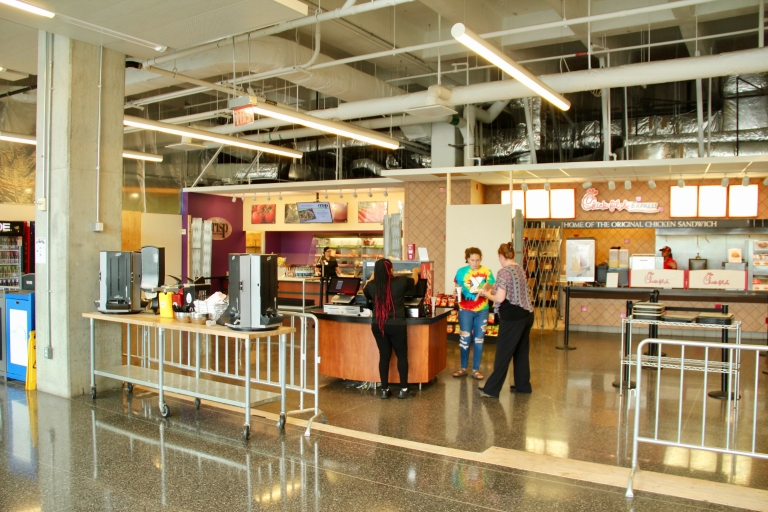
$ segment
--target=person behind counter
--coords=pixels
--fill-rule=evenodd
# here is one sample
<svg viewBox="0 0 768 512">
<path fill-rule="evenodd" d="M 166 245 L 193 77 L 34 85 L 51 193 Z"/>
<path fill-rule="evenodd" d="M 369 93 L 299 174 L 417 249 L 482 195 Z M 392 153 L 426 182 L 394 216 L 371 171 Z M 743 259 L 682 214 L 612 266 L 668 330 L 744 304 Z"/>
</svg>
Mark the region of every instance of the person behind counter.
<svg viewBox="0 0 768 512">
<path fill-rule="evenodd" d="M 663 269 L 678 269 L 678 266 L 676 262 L 672 257 L 672 252 L 669 246 L 666 246 L 662 248 L 661 247 L 660 251 L 663 258 Z"/>
<path fill-rule="evenodd" d="M 529 336 L 534 320 L 533 309 L 528 291 L 526 271 L 514 261 L 515 254 L 513 242 L 501 244 L 498 250 L 499 261 L 502 267 L 497 273 L 495 286 L 485 286 L 481 292 L 487 299 L 495 301 L 495 311 L 500 319 L 493 373 L 489 376 L 484 387 L 477 389 L 481 397 L 498 398 L 507 376 L 510 363 L 514 359 L 513 368 L 514 383 L 509 390 L 521 393 L 531 393 L 529 358 Z"/>
<path fill-rule="evenodd" d="M 483 285 L 487 283 L 491 285 L 495 283 L 492 271 L 488 268 L 480 264 L 482 260 L 482 253 L 480 249 L 475 247 L 470 247 L 465 250 L 465 261 L 469 264 L 458 270 L 454 279 L 456 286 L 460 288 L 458 317 L 460 326 L 460 369 L 453 373 L 453 377 L 464 377 L 468 374 L 467 370 L 469 361 L 470 341 L 474 340 L 472 372 L 472 377 L 481 381 L 484 377 L 479 371 L 483 351 L 484 329 L 487 324 L 489 315 L 489 302 L 480 292 Z"/>
<path fill-rule="evenodd" d="M 381 384 L 381 399 L 388 399 L 392 394 L 389 388 L 388 378 L 391 355 L 393 348 L 396 355 L 401 388 L 397 398 L 402 399 L 412 398 L 413 394 L 408 390 L 407 330 L 404 299 L 407 292 L 415 286 L 419 279 L 420 267 L 413 268 L 412 276 L 394 276 L 392 262 L 387 259 L 378 259 L 374 265 L 374 272 L 366 283 L 363 291 L 367 299 L 373 303 L 375 312 L 372 324 L 372 332 L 376 341 L 380 356 L 379 369 Z"/>
<path fill-rule="evenodd" d="M 326 247 L 323 249 L 323 253 L 316 266 L 320 272 L 320 276 L 327 279 L 339 275 L 339 268 L 337 260 L 333 255 L 333 251 L 330 247 Z"/>
</svg>

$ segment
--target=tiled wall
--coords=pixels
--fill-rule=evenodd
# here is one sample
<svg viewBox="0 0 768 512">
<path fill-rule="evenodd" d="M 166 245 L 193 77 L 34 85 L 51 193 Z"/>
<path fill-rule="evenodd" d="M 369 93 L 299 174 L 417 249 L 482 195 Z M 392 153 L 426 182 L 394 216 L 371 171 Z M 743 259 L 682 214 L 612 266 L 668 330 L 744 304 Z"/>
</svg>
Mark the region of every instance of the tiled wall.
<svg viewBox="0 0 768 512">
<path fill-rule="evenodd" d="M 404 229 L 404 244 L 414 243 L 418 247 L 427 247 L 429 258 L 435 262 L 435 273 L 436 293 L 443 293 L 442 287 L 445 280 L 445 244 L 446 222 L 446 185 L 444 181 L 434 182 L 406 182 L 405 186 Z M 470 204 L 471 190 L 471 182 L 468 180 L 452 181 L 451 194 L 451 204 L 456 205 Z"/>
<path fill-rule="evenodd" d="M 570 326 L 572 330 L 581 330 L 599 332 L 620 332 L 621 322 L 621 314 L 626 312 L 626 302 L 622 300 L 591 299 L 573 298 L 570 305 Z M 735 319 L 742 321 L 742 332 L 748 337 L 764 341 L 766 337 L 766 317 L 768 317 L 768 304 L 747 304 L 737 303 L 729 305 L 729 312 L 734 314 Z M 668 301 L 663 304 L 672 307 L 705 308 L 714 308 L 714 303 Z M 689 336 L 700 337 L 720 337 L 722 331 L 718 330 L 691 329 Z M 676 337 L 690 331 L 660 329 L 659 334 L 665 335 L 673 333 Z M 560 311 L 565 311 L 563 306 Z"/>
</svg>

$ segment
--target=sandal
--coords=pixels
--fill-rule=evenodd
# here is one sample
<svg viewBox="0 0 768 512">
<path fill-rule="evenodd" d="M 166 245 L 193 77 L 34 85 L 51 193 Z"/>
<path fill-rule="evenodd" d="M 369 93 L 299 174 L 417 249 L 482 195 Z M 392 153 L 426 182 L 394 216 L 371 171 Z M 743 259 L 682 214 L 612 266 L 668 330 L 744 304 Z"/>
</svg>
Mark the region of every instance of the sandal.
<svg viewBox="0 0 768 512">
<path fill-rule="evenodd" d="M 465 369 L 461 369 L 453 373 L 453 377 L 456 378 L 460 377 L 464 377 L 468 375 L 468 371 Z"/>
<path fill-rule="evenodd" d="M 479 380 L 483 380 L 484 378 L 483 374 L 482 374 L 478 371 L 473 371 L 472 376 L 474 379 Z"/>
</svg>

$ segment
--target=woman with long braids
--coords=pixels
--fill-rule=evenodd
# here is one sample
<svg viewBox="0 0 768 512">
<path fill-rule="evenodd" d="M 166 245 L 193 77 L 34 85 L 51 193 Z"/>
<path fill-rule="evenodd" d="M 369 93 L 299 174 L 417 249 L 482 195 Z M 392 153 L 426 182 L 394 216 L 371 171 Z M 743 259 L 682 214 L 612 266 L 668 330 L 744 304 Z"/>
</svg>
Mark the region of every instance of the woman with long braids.
<svg viewBox="0 0 768 512">
<path fill-rule="evenodd" d="M 388 379 L 391 355 L 393 348 L 398 360 L 397 364 L 400 377 L 400 390 L 398 396 L 399 400 L 413 397 L 408 388 L 407 331 L 404 300 L 405 294 L 419 281 L 420 268 L 414 268 L 412 276 L 394 276 L 392 262 L 387 259 L 380 259 L 375 262 L 374 272 L 364 286 L 364 293 L 368 300 L 373 302 L 375 314 L 372 323 L 372 330 L 380 354 L 379 369 L 381 384 L 381 399 L 388 399 L 391 395 Z"/>
</svg>

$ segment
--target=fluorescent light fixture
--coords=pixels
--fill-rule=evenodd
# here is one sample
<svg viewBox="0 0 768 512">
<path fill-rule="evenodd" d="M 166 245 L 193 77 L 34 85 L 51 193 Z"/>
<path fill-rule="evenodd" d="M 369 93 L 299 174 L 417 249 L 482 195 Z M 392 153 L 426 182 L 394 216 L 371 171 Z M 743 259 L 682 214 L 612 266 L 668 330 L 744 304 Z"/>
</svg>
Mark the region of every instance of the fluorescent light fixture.
<svg viewBox="0 0 768 512">
<path fill-rule="evenodd" d="M 685 183 L 683 179 L 682 178 L 678 180 L 678 186 L 679 188 L 683 188 L 685 187 Z"/>
<path fill-rule="evenodd" d="M 592 186 L 592 185 L 591 181 L 587 181 L 583 183 L 582 186 L 585 189 L 587 189 Z"/>
<path fill-rule="evenodd" d="M 163 156 L 157 154 L 135 151 L 123 150 L 122 155 L 124 158 L 131 159 L 147 161 L 156 162 L 163 162 Z"/>
<path fill-rule="evenodd" d="M 14 142 L 32 145 L 37 145 L 36 136 L 32 135 L 27 135 L 8 132 L 0 132 L 0 141 Z"/>
<path fill-rule="evenodd" d="M 652 180 L 652 179 L 648 181 L 648 185 L 650 189 L 654 189 L 656 188 L 656 184 L 654 180 Z"/>
<path fill-rule="evenodd" d="M 550 191 L 551 190 L 551 186 L 549 182 L 545 182 L 544 188 L 546 191 Z"/>
<path fill-rule="evenodd" d="M 524 182 L 523 184 L 522 182 L 521 189 L 525 192 L 526 192 L 530 189 L 529 188 L 528 184 Z"/>
<path fill-rule="evenodd" d="M 451 29 L 451 33 L 454 38 L 485 59 L 498 67 L 546 100 L 562 110 L 566 111 L 572 106 L 566 98 L 543 83 L 535 76 L 522 66 L 514 61 L 494 46 L 483 39 L 460 23 L 456 23 Z"/>
<path fill-rule="evenodd" d="M 611 179 L 608 183 L 608 186 L 609 190 L 614 190 L 615 188 L 615 182 L 612 180 Z"/>
<path fill-rule="evenodd" d="M 53 18 L 56 14 L 52 12 L 31 4 L 17 0 L 0 0 L 0 4 L 3 4 L 26 11 L 30 13 L 49 18 Z"/>
<path fill-rule="evenodd" d="M 744 176 L 744 177 L 742 180 L 742 186 L 744 187 L 748 187 L 750 184 L 750 180 L 748 176 Z"/>
<path fill-rule="evenodd" d="M 632 184 L 630 180 L 625 180 L 624 185 L 625 190 L 630 190 L 632 186 Z"/>
<path fill-rule="evenodd" d="M 221 144 L 274 154 L 292 158 L 301 158 L 304 154 L 300 151 L 257 142 L 249 141 L 226 135 L 218 134 L 198 129 L 173 125 L 167 123 L 130 116 L 124 116 L 124 125 L 143 129 L 176 135 L 190 137 L 194 139 L 204 140 Z"/>
<path fill-rule="evenodd" d="M 263 99 L 252 96 L 244 96 L 230 101 L 229 105 L 234 111 L 243 108 L 249 108 L 253 113 L 277 119 L 345 137 L 366 142 L 389 149 L 395 150 L 400 147 L 399 141 L 371 130 L 367 130 L 347 123 L 322 119 L 306 114 L 288 109 Z"/>
<path fill-rule="evenodd" d="M 721 181 L 721 186 L 725 188 L 726 187 L 728 187 L 729 183 L 729 178 L 727 177 L 723 177 Z"/>
</svg>

